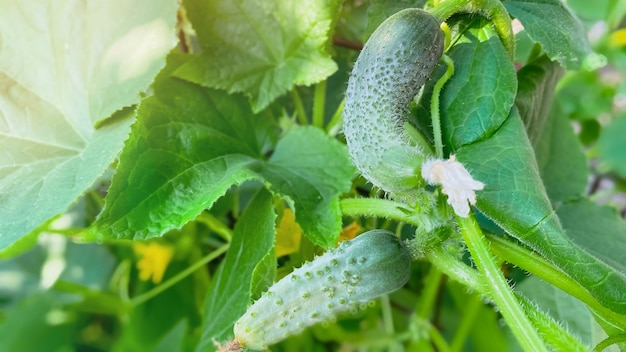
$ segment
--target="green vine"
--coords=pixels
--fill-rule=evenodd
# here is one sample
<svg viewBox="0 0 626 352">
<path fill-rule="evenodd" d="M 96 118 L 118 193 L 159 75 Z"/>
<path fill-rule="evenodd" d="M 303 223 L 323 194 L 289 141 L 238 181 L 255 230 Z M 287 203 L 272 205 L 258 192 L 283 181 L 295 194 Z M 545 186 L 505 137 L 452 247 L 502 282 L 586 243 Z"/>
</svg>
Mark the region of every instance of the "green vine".
<svg viewBox="0 0 626 352">
<path fill-rule="evenodd" d="M 439 1 L 437 5 L 430 10 L 431 14 L 441 22 L 443 22 L 456 13 L 468 13 L 479 14 L 491 20 L 495 30 L 506 49 L 511 59 L 513 59 L 515 54 L 515 38 L 511 23 L 511 19 L 506 9 L 500 0 L 447 0 L 445 1 Z"/>
</svg>

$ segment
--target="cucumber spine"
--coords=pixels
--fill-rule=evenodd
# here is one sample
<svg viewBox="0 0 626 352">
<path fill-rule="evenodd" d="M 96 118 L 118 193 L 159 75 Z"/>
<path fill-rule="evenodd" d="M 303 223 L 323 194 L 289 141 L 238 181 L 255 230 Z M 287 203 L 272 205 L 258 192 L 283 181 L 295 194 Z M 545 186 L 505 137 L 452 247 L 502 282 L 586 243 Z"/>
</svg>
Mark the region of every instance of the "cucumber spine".
<svg viewBox="0 0 626 352">
<path fill-rule="evenodd" d="M 365 45 L 354 65 L 346 93 L 344 112 L 344 132 L 351 158 L 363 176 L 376 186 L 389 193 L 402 194 L 423 183 L 419 174 L 424 157 L 421 148 L 411 143 L 410 138 L 404 131 L 404 125 L 411 101 L 429 78 L 443 55 L 444 43 L 444 35 L 437 20 L 425 10 L 411 8 L 403 10 L 386 19 L 374 32 Z"/>
<path fill-rule="evenodd" d="M 398 289 L 407 282 L 410 274 L 411 255 L 405 243 L 390 232 L 382 230 L 373 230 L 363 234 L 352 240 L 343 242 L 337 247 L 296 269 L 275 284 L 257 300 L 235 324 L 234 328 L 235 340 L 242 346 L 250 349 L 261 350 L 288 337 L 299 333 L 307 327 L 320 322 L 334 319 L 338 313 L 348 311 L 381 295 Z"/>
</svg>

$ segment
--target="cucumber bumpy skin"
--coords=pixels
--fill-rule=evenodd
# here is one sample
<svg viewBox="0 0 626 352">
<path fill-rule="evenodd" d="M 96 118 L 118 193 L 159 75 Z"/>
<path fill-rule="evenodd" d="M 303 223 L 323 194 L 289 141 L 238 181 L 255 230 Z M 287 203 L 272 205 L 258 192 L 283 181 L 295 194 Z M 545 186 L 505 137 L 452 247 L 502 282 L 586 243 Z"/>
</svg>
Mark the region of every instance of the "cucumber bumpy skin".
<svg viewBox="0 0 626 352">
<path fill-rule="evenodd" d="M 424 160 L 423 151 L 417 146 L 411 144 L 410 138 L 404 131 L 404 123 L 409 110 L 409 104 L 429 77 L 443 55 L 444 35 L 437 20 L 429 13 L 420 9 L 405 9 L 386 19 L 375 31 L 365 45 L 355 64 L 349 81 L 345 99 L 344 116 L 344 132 L 351 158 L 363 176 L 376 186 L 389 193 L 402 194 L 421 184 L 419 171 Z"/>
<path fill-rule="evenodd" d="M 380 230 L 373 230 L 363 234 L 352 240 L 343 242 L 336 248 L 330 250 L 289 274 L 269 288 L 246 312 L 234 325 L 235 340 L 242 347 L 257 350 L 264 350 L 267 346 L 278 342 L 289 336 L 297 334 L 307 327 L 323 321 L 333 319 L 338 313 L 347 311 L 359 304 L 365 303 L 379 296 L 402 287 L 408 280 L 410 273 L 411 255 L 405 243 L 388 231 Z"/>
</svg>

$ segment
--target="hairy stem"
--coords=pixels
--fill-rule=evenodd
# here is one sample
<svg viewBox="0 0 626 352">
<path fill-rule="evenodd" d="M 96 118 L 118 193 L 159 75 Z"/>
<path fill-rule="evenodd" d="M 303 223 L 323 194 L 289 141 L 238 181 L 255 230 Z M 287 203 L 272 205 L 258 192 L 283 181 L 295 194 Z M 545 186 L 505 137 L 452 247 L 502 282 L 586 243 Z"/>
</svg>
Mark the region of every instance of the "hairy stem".
<svg viewBox="0 0 626 352">
<path fill-rule="evenodd" d="M 430 11 L 432 15 L 440 21 L 443 22 L 456 13 L 464 13 L 479 14 L 491 20 L 495 30 L 506 49 L 511 59 L 514 59 L 515 49 L 515 39 L 511 23 L 511 19 L 506 9 L 500 0 L 448 0 L 441 1 Z"/>
<path fill-rule="evenodd" d="M 535 351 L 547 351 L 537 332 L 538 330 L 542 336 L 548 336 L 547 343 L 557 350 L 564 350 L 581 351 L 586 348 L 550 317 L 521 295 L 514 295 L 498 267 L 495 264 L 488 250 L 482 232 L 473 217 L 467 219 L 457 218 L 468 246 L 476 264 L 480 271 L 473 269 L 458 259 L 458 248 L 452 250 L 447 248 L 443 245 L 433 246 L 425 253 L 425 257 L 437 270 L 474 291 L 495 302 L 516 335 L 521 334 L 520 342 L 526 350 Z M 358 198 L 342 200 L 341 204 L 344 215 L 359 216 L 379 216 L 405 222 L 420 227 L 420 221 L 416 221 L 416 217 L 410 213 L 406 212 L 406 207 L 401 203 L 379 199 Z M 494 236 L 494 249 L 507 242 L 501 239 L 499 243 Z M 614 314 L 611 321 L 620 326 L 619 315 Z M 456 349 L 458 343 L 451 346 L 444 344 L 440 347 L 444 349 Z M 416 313 L 415 317 L 423 315 L 425 309 Z"/>
<path fill-rule="evenodd" d="M 387 218 L 407 223 L 419 227 L 431 228 L 434 221 L 429 216 L 419 213 L 402 203 L 384 199 L 370 198 L 348 198 L 341 200 L 340 204 L 342 212 L 344 216 L 374 216 Z"/>
<path fill-rule="evenodd" d="M 451 58 L 446 55 L 443 55 L 442 60 L 447 65 L 447 69 L 441 78 L 436 83 L 433 89 L 433 92 L 431 100 L 431 115 L 436 156 L 439 160 L 444 158 L 442 137 L 439 104 L 439 99 L 441 91 L 446 82 L 451 78 L 454 73 L 454 64 Z"/>
<path fill-rule="evenodd" d="M 500 270 L 495 264 L 482 232 L 473 216 L 467 218 L 463 218 L 457 215 L 457 221 L 469 250 L 476 266 L 481 273 L 488 289 L 490 298 L 495 302 L 510 328 L 520 344 L 525 351 L 548 352 L 547 348 L 519 304 Z"/>
</svg>

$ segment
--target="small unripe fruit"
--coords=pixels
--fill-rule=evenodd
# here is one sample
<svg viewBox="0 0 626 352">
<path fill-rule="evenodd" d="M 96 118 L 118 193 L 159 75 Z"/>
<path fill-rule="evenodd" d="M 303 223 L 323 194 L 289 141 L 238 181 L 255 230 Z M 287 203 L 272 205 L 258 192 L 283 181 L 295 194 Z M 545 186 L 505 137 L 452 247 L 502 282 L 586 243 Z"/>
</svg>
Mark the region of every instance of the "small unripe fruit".
<svg viewBox="0 0 626 352">
<path fill-rule="evenodd" d="M 250 349 L 261 350 L 288 337 L 299 333 L 307 327 L 320 322 L 334 319 L 338 313 L 345 312 L 384 294 L 398 289 L 407 282 L 410 274 L 411 255 L 404 242 L 390 232 L 381 230 L 373 230 L 363 234 L 352 240 L 342 242 L 338 247 L 331 250 L 298 268 L 273 285 L 247 311 L 234 325 L 235 340 L 242 346 Z"/>
<path fill-rule="evenodd" d="M 355 64 L 347 88 L 344 111 L 344 131 L 349 151 L 353 161 L 363 176 L 376 186 L 389 193 L 399 194 L 408 191 L 422 183 L 419 171 L 424 160 L 423 151 L 417 146 L 411 143 L 410 138 L 403 129 L 410 103 L 430 76 L 443 55 L 444 35 L 437 20 L 429 13 L 420 9 L 405 9 L 386 19 L 375 31 L 366 43 Z"/>
</svg>

